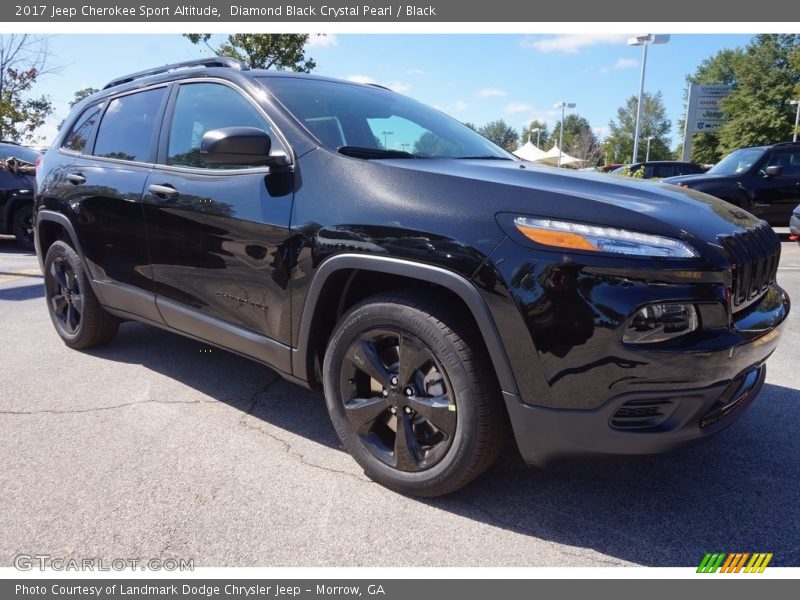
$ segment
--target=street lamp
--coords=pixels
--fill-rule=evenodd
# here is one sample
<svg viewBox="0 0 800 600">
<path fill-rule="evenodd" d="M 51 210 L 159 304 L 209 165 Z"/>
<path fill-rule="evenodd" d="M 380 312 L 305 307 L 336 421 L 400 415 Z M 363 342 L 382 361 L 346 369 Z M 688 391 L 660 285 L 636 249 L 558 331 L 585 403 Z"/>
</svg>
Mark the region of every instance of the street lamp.
<svg viewBox="0 0 800 600">
<path fill-rule="evenodd" d="M 627 40 L 628 46 L 643 46 L 643 50 L 639 93 L 637 105 L 634 140 L 633 155 L 632 161 L 634 164 L 637 160 L 638 154 L 641 113 L 646 69 L 647 51 L 648 46 L 654 44 L 665 44 L 670 40 L 670 35 L 643 34 L 645 35 L 638 35 Z"/>
<path fill-rule="evenodd" d="M 384 137 L 384 148 L 388 150 L 388 135 L 392 135 L 395 133 L 392 131 L 387 131 L 385 130 L 381 132 Z"/>
<path fill-rule="evenodd" d="M 563 136 L 565 113 L 566 108 L 575 108 L 577 104 L 573 103 L 569 103 L 562 101 L 554 104 L 554 108 L 561 108 L 562 116 L 560 125 L 559 148 L 558 167 L 561 167 L 563 148 Z"/>
<path fill-rule="evenodd" d="M 796 142 L 798 137 L 798 128 L 800 125 L 800 100 L 791 100 L 789 105 L 797 105 L 797 110 L 793 137 L 793 141 Z"/>
<path fill-rule="evenodd" d="M 653 136 L 648 136 L 647 139 L 646 158 L 645 162 L 648 162 L 649 160 L 650 153 L 651 141 L 654 139 Z"/>
<path fill-rule="evenodd" d="M 529 135 L 528 140 L 530 143 L 530 135 L 534 132 L 538 133 L 537 134 L 537 147 L 541 146 L 540 145 L 540 138 L 541 128 L 537 128 L 530 129 L 529 131 Z"/>
</svg>

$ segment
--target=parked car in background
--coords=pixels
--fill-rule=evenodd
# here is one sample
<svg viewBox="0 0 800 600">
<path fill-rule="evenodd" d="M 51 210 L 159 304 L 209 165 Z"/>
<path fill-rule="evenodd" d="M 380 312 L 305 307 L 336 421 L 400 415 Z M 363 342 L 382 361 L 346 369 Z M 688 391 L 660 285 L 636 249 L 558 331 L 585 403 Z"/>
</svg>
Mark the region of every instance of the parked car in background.
<svg viewBox="0 0 800 600">
<path fill-rule="evenodd" d="M 611 172 L 621 167 L 626 166 L 622 163 L 615 163 L 611 164 L 608 164 L 603 166 L 598 169 L 601 172 L 606 173 Z"/>
<path fill-rule="evenodd" d="M 626 170 L 632 174 L 643 170 L 641 179 L 660 178 L 665 178 L 680 175 L 699 174 L 704 172 L 704 168 L 700 165 L 692 162 L 672 161 L 647 161 L 622 166 L 612 171 L 613 174 L 621 174 Z"/>
<path fill-rule="evenodd" d="M 0 168 L 0 234 L 13 234 L 19 244 L 27 248 L 33 249 L 33 193 L 35 180 L 34 175 L 21 172 L 14 172 L 6 168 Z M 37 159 L 42 156 L 39 152 L 13 142 L 3 141 L 0 145 L 0 160 L 4 161 L 13 158 L 35 165 Z"/>
<path fill-rule="evenodd" d="M 795 208 L 791 216 L 789 225 L 790 229 L 790 239 L 800 242 L 800 205 L 795 207 Z"/>
<path fill-rule="evenodd" d="M 330 418 L 343 446 L 373 480 L 405 493 L 429 497 L 453 492 L 486 470 L 513 436 L 526 462 L 539 465 L 570 454 L 641 454 L 673 450 L 706 440 L 731 424 L 758 395 L 790 305 L 776 278 L 781 245 L 773 230 L 742 210 L 732 214 L 724 201 L 673 186 L 537 166 L 520 160 L 456 120 L 389 89 L 303 74 L 253 69 L 218 56 L 123 76 L 75 106 L 37 171 L 36 244 L 44 275 L 46 303 L 55 329 L 68 348 L 85 349 L 111 341 L 121 320 L 138 320 L 244 355 L 271 367 L 288 380 L 324 392 Z M 398 137 L 387 147 L 386 130 Z"/>
<path fill-rule="evenodd" d="M 766 146 L 740 148 L 729 154 L 703 175 L 673 177 L 664 182 L 707 193 L 727 201 L 778 227 L 785 227 L 792 214 L 794 208 L 800 201 L 800 142 L 784 142 Z"/>
</svg>

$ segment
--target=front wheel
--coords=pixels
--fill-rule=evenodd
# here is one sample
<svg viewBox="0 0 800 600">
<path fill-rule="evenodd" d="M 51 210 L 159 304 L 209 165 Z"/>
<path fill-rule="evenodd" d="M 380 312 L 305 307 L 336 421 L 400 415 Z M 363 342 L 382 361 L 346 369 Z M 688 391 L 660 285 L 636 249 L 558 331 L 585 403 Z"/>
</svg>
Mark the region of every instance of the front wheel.
<svg viewBox="0 0 800 600">
<path fill-rule="evenodd" d="M 332 335 L 324 360 L 323 375 L 326 401 L 333 424 L 344 446 L 372 479 L 390 488 L 413 495 L 427 497 L 440 496 L 461 488 L 491 465 L 502 449 L 506 435 L 506 418 L 499 390 L 485 350 L 470 321 L 455 307 L 436 300 L 420 300 L 425 293 L 408 291 L 374 296 L 353 307 L 340 321 Z"/>
</svg>

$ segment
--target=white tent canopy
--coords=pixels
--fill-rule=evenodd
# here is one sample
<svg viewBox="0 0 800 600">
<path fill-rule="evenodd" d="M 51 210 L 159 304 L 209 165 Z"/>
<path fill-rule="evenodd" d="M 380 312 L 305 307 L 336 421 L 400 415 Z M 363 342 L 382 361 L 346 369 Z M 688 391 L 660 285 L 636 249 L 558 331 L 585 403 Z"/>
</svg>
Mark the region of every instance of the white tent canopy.
<svg viewBox="0 0 800 600">
<path fill-rule="evenodd" d="M 514 155 L 524 160 L 535 162 L 541 160 L 548 155 L 547 153 L 539 148 L 528 140 L 524 145 L 513 152 Z"/>
<path fill-rule="evenodd" d="M 559 162 L 559 149 L 557 144 L 553 144 L 555 145 L 537 161 L 552 165 L 558 166 Z M 572 156 L 562 152 L 561 155 L 561 166 L 572 165 L 583 162 L 581 160 Z"/>
</svg>

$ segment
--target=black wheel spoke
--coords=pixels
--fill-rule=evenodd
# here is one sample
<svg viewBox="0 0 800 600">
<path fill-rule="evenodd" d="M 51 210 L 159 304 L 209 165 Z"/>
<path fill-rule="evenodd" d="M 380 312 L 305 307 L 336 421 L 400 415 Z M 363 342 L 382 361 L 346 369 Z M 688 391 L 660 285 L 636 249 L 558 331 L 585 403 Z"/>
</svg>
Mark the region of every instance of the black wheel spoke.
<svg viewBox="0 0 800 600">
<path fill-rule="evenodd" d="M 62 262 L 56 261 L 51 265 L 51 274 L 57 283 L 65 290 L 68 286 Z"/>
<path fill-rule="evenodd" d="M 405 334 L 400 337 L 399 360 L 399 382 L 401 386 L 406 386 L 414 383 L 415 374 L 424 364 L 430 360 L 430 355 L 426 348 L 417 338 Z"/>
<path fill-rule="evenodd" d="M 375 421 L 388 407 L 387 403 L 383 398 L 377 397 L 368 399 L 357 398 L 345 404 L 345 413 L 350 424 L 353 430 L 359 434 L 364 435 L 370 431 Z"/>
<path fill-rule="evenodd" d="M 417 396 L 405 398 L 408 405 L 417 413 L 426 419 L 438 429 L 444 432 L 450 437 L 455 433 L 456 417 L 455 405 L 451 405 L 449 397 L 445 395 L 427 398 Z"/>
<path fill-rule="evenodd" d="M 54 313 L 58 316 L 63 316 L 68 305 L 67 301 L 62 294 L 56 292 L 51 298 L 51 305 L 52 303 Z"/>
<path fill-rule="evenodd" d="M 346 354 L 346 358 L 358 369 L 364 372 L 377 381 L 384 387 L 390 386 L 390 374 L 379 357 L 377 350 L 374 343 L 366 340 L 361 339 L 353 343 Z"/>
<path fill-rule="evenodd" d="M 420 452 L 420 448 L 414 434 L 412 422 L 408 415 L 402 413 L 398 413 L 397 418 L 397 426 L 394 449 L 395 463 L 395 467 L 404 471 L 415 471 L 419 469 Z"/>
<path fill-rule="evenodd" d="M 74 333 L 77 329 L 78 325 L 78 316 L 77 312 L 72 304 L 68 304 L 66 314 L 65 324 L 70 333 Z"/>
</svg>

